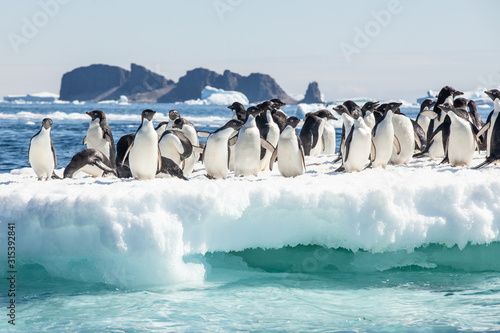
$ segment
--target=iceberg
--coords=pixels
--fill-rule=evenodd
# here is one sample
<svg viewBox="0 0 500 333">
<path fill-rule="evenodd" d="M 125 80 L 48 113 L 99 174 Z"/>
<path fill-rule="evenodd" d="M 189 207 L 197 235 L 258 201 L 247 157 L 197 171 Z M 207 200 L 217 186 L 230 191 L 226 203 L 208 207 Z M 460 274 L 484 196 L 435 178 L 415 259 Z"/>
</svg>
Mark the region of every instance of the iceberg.
<svg viewBox="0 0 500 333">
<path fill-rule="evenodd" d="M 4 96 L 3 99 L 6 102 L 20 103 L 27 102 L 54 102 L 59 99 L 59 95 L 57 94 L 52 93 L 48 92 L 43 92 L 39 93 L 22 95 L 12 95 Z"/>
<path fill-rule="evenodd" d="M 88 177 L 81 174 L 73 179 L 38 182 L 31 168 L 20 169 L 0 175 L 0 244 L 7 244 L 7 223 L 16 223 L 18 267 L 35 265 L 52 276 L 79 281 L 100 282 L 118 286 L 158 285 L 203 281 L 210 266 L 205 257 L 211 254 L 239 255 L 247 264 L 261 268 L 286 266 L 284 261 L 291 258 L 300 264 L 308 260 L 325 258 L 325 268 L 343 271 L 378 271 L 404 267 L 434 268 L 440 266 L 449 266 L 468 271 L 500 271 L 500 259 L 497 254 L 500 237 L 500 181 L 497 168 L 493 165 L 480 170 L 468 168 L 454 168 L 424 159 L 414 160 L 407 166 L 368 169 L 359 173 L 337 173 L 331 161 L 333 156 L 306 158 L 307 170 L 304 175 L 291 179 L 281 177 L 277 170 L 263 172 L 257 177 L 210 180 L 205 178 L 202 164 L 198 164 L 188 182 L 172 178 L 143 181 Z M 484 158 L 484 154 L 476 154 L 473 164 L 479 164 Z M 478 252 L 485 253 L 484 260 L 478 260 Z M 0 265 L 0 273 L 5 274 L 5 265 Z"/>
<path fill-rule="evenodd" d="M 206 86 L 203 90 L 201 94 L 201 98 L 196 100 L 190 100 L 183 102 L 191 105 L 230 105 L 235 102 L 238 102 L 244 105 L 249 105 L 249 100 L 243 93 L 235 91 L 226 91 L 222 89 L 219 89 L 208 86 Z"/>
<path fill-rule="evenodd" d="M 467 91 L 463 91 L 463 95 L 458 97 L 463 97 L 467 99 L 471 99 L 475 102 L 478 107 L 493 107 L 493 102 L 484 92 L 484 91 L 495 88 L 500 90 L 500 86 L 496 87 L 490 88 L 479 87 L 473 90 Z M 416 103 L 421 104 L 425 99 L 429 98 L 435 100 L 437 95 L 439 94 L 439 91 L 428 90 L 426 97 L 418 98 Z"/>
</svg>

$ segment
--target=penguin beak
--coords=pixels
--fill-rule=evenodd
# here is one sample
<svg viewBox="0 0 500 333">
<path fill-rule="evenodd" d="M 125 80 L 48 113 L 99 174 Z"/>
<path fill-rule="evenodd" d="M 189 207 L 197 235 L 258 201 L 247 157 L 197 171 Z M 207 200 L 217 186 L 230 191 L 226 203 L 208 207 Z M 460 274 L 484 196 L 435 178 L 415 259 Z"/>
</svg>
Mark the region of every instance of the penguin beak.
<svg viewBox="0 0 500 333">
<path fill-rule="evenodd" d="M 460 91 L 455 91 L 453 95 L 456 96 L 463 95 L 464 93 Z"/>
<path fill-rule="evenodd" d="M 232 110 L 232 106 L 227 106 L 227 108 Z"/>
<path fill-rule="evenodd" d="M 495 100 L 495 99 L 491 91 L 485 91 L 485 92 L 488 96 L 489 97 L 493 100 Z"/>
</svg>

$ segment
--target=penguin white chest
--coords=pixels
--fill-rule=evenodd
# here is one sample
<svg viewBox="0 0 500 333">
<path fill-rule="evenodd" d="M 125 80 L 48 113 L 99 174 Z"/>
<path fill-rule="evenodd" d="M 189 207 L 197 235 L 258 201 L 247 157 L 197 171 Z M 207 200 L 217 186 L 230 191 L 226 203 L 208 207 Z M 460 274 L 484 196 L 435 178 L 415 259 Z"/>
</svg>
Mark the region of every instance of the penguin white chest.
<svg viewBox="0 0 500 333">
<path fill-rule="evenodd" d="M 448 156 L 450 163 L 454 166 L 470 165 L 475 151 L 475 141 L 469 124 L 466 120 L 454 115 L 450 127 L 450 132 L 448 148 Z"/>
<path fill-rule="evenodd" d="M 298 144 L 298 138 L 295 134 L 295 129 L 287 125 L 280 137 L 278 144 L 278 150 L 277 154 L 278 160 L 278 169 L 281 175 L 285 177 L 295 177 L 304 173 L 305 171 L 303 160 L 302 152 Z"/>
<path fill-rule="evenodd" d="M 235 155 L 234 168 L 235 176 L 243 176 L 258 175 L 260 164 L 260 154 L 261 150 L 260 139 L 260 134 L 258 129 L 255 125 L 255 120 L 250 120 L 254 124 L 246 127 L 246 125 L 241 128 L 239 134 L 235 147 Z"/>
<path fill-rule="evenodd" d="M 400 144 L 401 150 L 399 154 L 397 152 L 395 147 L 392 148 L 391 163 L 396 164 L 407 164 L 412 158 L 414 152 L 415 144 L 414 132 L 413 125 L 408 117 L 403 115 L 395 114 L 393 116 L 394 134 L 397 138 Z M 442 150 L 442 144 L 441 147 Z"/>
<path fill-rule="evenodd" d="M 373 166 L 376 167 L 381 166 L 385 168 L 391 158 L 393 151 L 394 131 L 394 127 L 392 121 L 393 116 L 391 111 L 390 111 L 381 122 L 377 125 L 373 142 L 376 150 L 375 155 L 375 159 L 373 162 Z"/>
<path fill-rule="evenodd" d="M 347 146 L 346 149 L 346 154 L 343 155 L 344 163 L 344 167 L 347 172 L 362 171 L 366 164 L 370 153 L 371 145 L 371 132 L 368 126 L 365 125 L 363 119 L 358 119 L 355 123 L 351 129 L 353 132 L 352 138 L 349 144 L 349 152 L 347 155 Z M 348 144 L 346 141 L 346 145 Z"/>
<path fill-rule="evenodd" d="M 235 131 L 232 129 L 226 129 L 208 137 L 204 153 L 204 163 L 207 174 L 217 179 L 222 178 L 224 179 L 227 178 L 228 172 L 228 150 L 228 142 L 229 136 Z"/>
<path fill-rule="evenodd" d="M 40 133 L 32 139 L 29 152 L 29 161 L 32 168 L 38 177 L 40 179 L 44 177 L 50 178 L 55 167 L 53 155 L 51 148 L 50 133 L 47 129 L 42 129 Z"/>
<path fill-rule="evenodd" d="M 130 168 L 133 176 L 137 179 L 151 179 L 155 178 L 158 162 L 158 146 L 157 135 L 150 121 L 144 120 L 143 126 L 141 128 L 136 134 L 133 146 L 131 149 L 129 159 Z"/>
<path fill-rule="evenodd" d="M 99 119 L 91 120 L 87 134 L 86 141 L 87 139 L 87 148 L 91 148 L 96 149 L 102 152 L 106 157 L 110 158 L 110 147 L 108 141 L 103 138 L 103 132 L 101 128 L 99 123 Z"/>
<path fill-rule="evenodd" d="M 335 154 L 336 144 L 336 135 L 335 128 L 326 120 L 324 120 L 323 139 L 324 143 L 323 154 L 330 155 Z"/>
</svg>

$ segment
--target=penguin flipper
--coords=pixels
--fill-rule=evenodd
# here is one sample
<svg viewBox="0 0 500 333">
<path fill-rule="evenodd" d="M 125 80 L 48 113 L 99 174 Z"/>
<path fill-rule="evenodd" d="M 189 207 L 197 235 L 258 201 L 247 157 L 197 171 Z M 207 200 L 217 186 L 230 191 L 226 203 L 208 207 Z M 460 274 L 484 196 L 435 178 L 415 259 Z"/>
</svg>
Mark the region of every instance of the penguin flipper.
<svg viewBox="0 0 500 333">
<path fill-rule="evenodd" d="M 352 139 L 354 130 L 354 126 L 353 125 L 349 134 L 346 139 L 345 146 L 345 155 L 346 153 L 345 160 L 347 161 L 349 154 L 350 146 Z"/>
<path fill-rule="evenodd" d="M 370 160 L 370 165 L 376 158 L 376 147 L 374 143 L 374 142 L 372 137 L 371 143 Z"/>
<path fill-rule="evenodd" d="M 237 141 L 238 137 L 238 134 L 236 134 L 236 135 L 229 139 L 228 141 L 228 145 L 231 146 L 235 145 Z"/>
<path fill-rule="evenodd" d="M 394 139 L 393 142 L 394 146 L 396 149 L 396 153 L 399 155 L 401 152 L 401 145 L 399 140 L 396 135 L 395 137 L 394 135 Z"/>
<path fill-rule="evenodd" d="M 116 176 L 117 176 L 116 170 L 115 170 L 112 168 L 103 163 L 101 160 L 95 160 L 91 163 L 102 170 L 106 173 L 110 173 Z"/>
<path fill-rule="evenodd" d="M 82 145 L 86 145 L 87 143 L 87 136 L 85 136 L 82 141 Z"/>
<path fill-rule="evenodd" d="M 483 126 L 478 132 L 476 135 L 478 137 L 482 136 L 490 127 L 491 125 L 491 123 L 489 122 Z"/>
<path fill-rule="evenodd" d="M 157 171 L 160 171 L 162 167 L 162 159 L 161 152 L 159 146 L 158 147 L 158 158 L 157 167 Z"/>
<path fill-rule="evenodd" d="M 271 143 L 262 137 L 261 138 L 261 146 L 271 152 L 274 152 L 275 148 Z"/>
<path fill-rule="evenodd" d="M 435 119 L 437 116 L 436 112 L 435 112 L 432 110 L 426 110 L 421 112 L 420 112 L 418 116 L 423 115 L 429 117 L 431 119 Z"/>
<path fill-rule="evenodd" d="M 422 144 L 420 139 L 417 133 L 414 130 L 414 139 L 418 149 L 421 151 L 422 149 Z"/>
<path fill-rule="evenodd" d="M 304 169 L 305 171 L 306 167 L 305 160 L 304 155 L 305 157 L 304 149 L 302 143 L 302 142 L 298 136 L 297 137 L 298 145 L 300 150 L 301 156 L 300 155 Z"/>
<path fill-rule="evenodd" d="M 124 155 L 123 159 L 121 163 L 121 167 L 123 167 L 125 161 L 131 149 L 134 144 L 134 141 L 132 141 L 132 142 L 129 146 L 127 150 Z"/>
<path fill-rule="evenodd" d="M 52 141 L 52 137 L 50 140 L 52 155 L 53 153 L 54 167 L 55 168 L 57 168 L 57 160 L 54 146 Z"/>
<path fill-rule="evenodd" d="M 277 158 L 278 146 L 279 145 L 277 145 L 271 156 L 269 166 L 269 170 L 272 171 L 273 169 L 274 164 Z"/>
<path fill-rule="evenodd" d="M 210 132 L 202 131 L 197 131 L 198 138 L 199 137 L 200 137 L 204 138 L 209 137 L 211 133 Z"/>
<path fill-rule="evenodd" d="M 60 180 L 63 179 L 59 176 L 53 171 L 51 178 L 52 179 L 56 179 Z"/>
</svg>

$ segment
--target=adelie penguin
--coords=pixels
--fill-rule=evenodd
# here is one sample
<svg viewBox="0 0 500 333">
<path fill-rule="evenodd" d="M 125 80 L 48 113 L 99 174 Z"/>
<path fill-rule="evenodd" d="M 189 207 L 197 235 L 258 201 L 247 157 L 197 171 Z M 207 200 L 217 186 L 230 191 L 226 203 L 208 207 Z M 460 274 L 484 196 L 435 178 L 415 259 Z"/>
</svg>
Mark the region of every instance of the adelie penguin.
<svg viewBox="0 0 500 333">
<path fill-rule="evenodd" d="M 336 144 L 336 132 L 334 126 L 328 120 L 338 120 L 329 110 L 324 109 L 317 111 L 312 114 L 321 118 L 323 122 L 323 129 L 322 138 L 323 148 L 321 154 L 327 155 L 331 155 L 335 154 Z"/>
<path fill-rule="evenodd" d="M 262 113 L 259 114 L 256 119 L 256 123 L 260 133 L 261 137 L 268 141 L 274 148 L 279 140 L 280 130 L 277 124 L 275 123 L 271 113 L 273 102 L 268 101 L 256 106 L 262 109 Z M 268 168 L 270 159 L 273 152 L 261 147 L 261 156 L 260 170 L 263 171 Z"/>
<path fill-rule="evenodd" d="M 115 165 L 116 153 L 115 146 L 115 142 L 113 139 L 113 135 L 106 119 L 106 116 L 103 111 L 99 110 L 92 111 L 86 112 L 90 117 L 91 119 L 89 127 L 87 131 L 87 135 L 83 138 L 83 144 L 90 148 L 96 149 L 102 152 L 111 162 L 113 166 Z"/>
<path fill-rule="evenodd" d="M 228 109 L 232 110 L 232 119 L 237 120 L 244 122 L 246 121 L 247 114 L 245 108 L 242 104 L 238 102 L 234 102 L 233 104 L 227 107 Z"/>
<path fill-rule="evenodd" d="M 365 122 L 370 129 L 373 129 L 376 123 L 375 114 L 374 116 L 374 111 L 376 108 L 381 103 L 377 102 L 373 102 L 369 101 L 365 103 L 361 109 L 362 115 Z"/>
<path fill-rule="evenodd" d="M 281 133 L 284 129 L 286 126 L 286 121 L 289 117 L 280 109 L 281 107 L 286 105 L 287 104 L 278 99 L 273 99 L 269 101 L 273 103 L 273 110 L 271 111 L 274 122 L 278 125 L 280 132 Z"/>
<path fill-rule="evenodd" d="M 400 151 L 400 145 L 398 140 L 394 133 L 393 117 L 394 113 L 400 105 L 395 103 L 387 103 L 380 105 L 377 109 L 382 115 L 373 128 L 372 133 L 372 142 L 376 153 L 371 156 L 372 160 L 372 166 L 377 167 L 381 166 L 385 169 L 391 158 L 394 144 Z"/>
<path fill-rule="evenodd" d="M 42 126 L 39 132 L 38 132 L 31 138 L 30 143 L 28 156 L 28 160 L 32 168 L 40 181 L 44 178 L 48 181 L 54 174 L 54 170 L 57 166 L 57 162 L 56 155 L 51 136 L 51 130 L 53 122 L 49 117 L 42 120 Z"/>
<path fill-rule="evenodd" d="M 369 159 L 370 153 L 372 153 L 372 158 L 376 155 L 372 152 L 371 135 L 371 130 L 365 123 L 362 117 L 361 113 L 355 115 L 355 117 L 349 133 L 346 138 L 344 151 L 342 152 L 343 168 L 346 172 L 359 172 L 364 169 Z M 345 124 L 350 122 L 349 118 L 354 119 L 347 113 L 343 113 L 342 116 Z M 340 171 L 342 167 L 337 170 Z"/>
<path fill-rule="evenodd" d="M 128 154 L 129 156 L 129 164 L 131 173 L 134 178 L 140 180 L 146 180 L 155 178 L 157 171 L 161 169 L 161 156 L 159 151 L 157 134 L 152 124 L 152 120 L 156 112 L 149 109 L 147 109 L 142 112 L 142 119 L 141 124 L 136 132 L 132 143 L 125 154 L 122 165 Z"/>
<path fill-rule="evenodd" d="M 160 139 L 159 145 L 161 156 L 171 159 L 173 161 L 182 169 L 185 176 L 189 176 L 192 172 L 196 163 L 198 160 L 195 155 L 195 147 L 198 153 L 202 150 L 194 146 L 189 139 L 183 132 L 174 129 L 172 130 L 167 130 Z"/>
<path fill-rule="evenodd" d="M 500 160 L 500 122 L 499 118 L 500 110 L 500 90 L 496 89 L 492 89 L 484 92 L 494 101 L 494 110 L 489 114 L 486 122 L 482 129 L 479 131 L 478 136 L 482 135 L 486 132 L 486 139 L 487 153 L 486 160 L 477 166 L 475 168 L 480 168 L 487 165 Z"/>
<path fill-rule="evenodd" d="M 399 108 L 403 103 L 389 103 L 398 105 L 397 109 L 394 114 L 393 117 L 394 134 L 397 139 L 399 143 L 399 149 L 396 144 L 393 147 L 393 151 L 391 157 L 390 163 L 394 165 L 402 164 L 407 165 L 411 160 L 413 156 L 415 148 L 415 137 L 414 126 L 411 120 L 405 114 L 401 113 Z"/>
<path fill-rule="evenodd" d="M 474 125 L 468 120 L 467 112 L 461 112 L 452 105 L 448 104 L 442 104 L 438 106 L 450 117 L 450 123 L 442 123 L 436 130 L 433 136 L 436 136 L 438 132 L 443 131 L 442 135 L 445 146 L 445 157 L 442 162 L 449 161 L 452 166 L 466 166 L 471 164 L 476 146 L 477 139 L 475 134 L 478 132 Z"/>
<path fill-rule="evenodd" d="M 277 146 L 270 159 L 270 170 L 272 170 L 277 157 L 278 161 L 278 170 L 283 177 L 295 177 L 304 174 L 305 170 L 305 165 L 304 152 L 301 141 L 295 129 L 300 121 L 297 117 L 289 117 L 286 122 L 286 126 L 279 138 Z"/>
<path fill-rule="evenodd" d="M 325 123 L 324 125 L 323 119 L 312 113 L 305 114 L 304 123 L 299 136 L 302 142 L 304 152 L 306 156 L 316 156 L 320 155 L 323 150 L 323 134 Z"/>
<path fill-rule="evenodd" d="M 426 112 L 430 112 L 433 107 L 437 103 L 431 99 L 426 99 L 421 103 L 420 108 L 419 114 L 417 116 L 416 120 L 425 133 L 427 133 L 431 119 L 430 117 L 426 115 Z"/>
<path fill-rule="evenodd" d="M 261 146 L 262 146 L 269 150 L 274 151 L 274 147 L 268 142 L 260 136 L 260 133 L 256 125 L 255 117 L 263 111 L 255 107 L 251 107 L 247 109 L 247 119 L 244 125 L 240 129 L 237 137 L 234 138 L 236 141 L 234 149 L 235 156 L 234 163 L 234 173 L 236 177 L 241 176 L 249 176 L 251 175 L 258 176 L 260 165 Z"/>
<path fill-rule="evenodd" d="M 228 144 L 229 139 L 245 124 L 242 121 L 235 119 L 229 121 L 222 127 L 218 129 L 208 137 L 203 153 L 203 163 L 205 167 L 207 177 L 211 179 L 226 179 L 229 172 L 229 164 L 230 152 Z"/>
<path fill-rule="evenodd" d="M 96 149 L 90 148 L 81 151 L 74 155 L 70 162 L 67 166 L 64 171 L 64 178 L 73 178 L 73 176 L 79 172 L 84 172 L 95 177 L 105 176 L 109 174 L 113 175 L 118 176 L 115 169 L 110 161 L 105 154 L 100 151 Z"/>
</svg>

